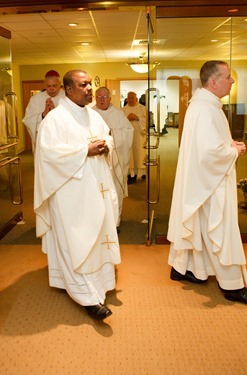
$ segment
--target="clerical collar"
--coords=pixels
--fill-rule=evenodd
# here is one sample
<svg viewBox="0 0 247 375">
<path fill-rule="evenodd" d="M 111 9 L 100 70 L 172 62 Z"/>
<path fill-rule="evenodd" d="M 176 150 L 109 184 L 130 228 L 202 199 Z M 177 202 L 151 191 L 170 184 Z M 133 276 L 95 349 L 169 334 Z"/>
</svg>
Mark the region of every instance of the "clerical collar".
<svg viewBox="0 0 247 375">
<path fill-rule="evenodd" d="M 67 99 L 68 103 L 74 110 L 79 111 L 84 111 L 86 110 L 86 106 L 80 106 L 67 97 L 66 96 L 66 101 Z"/>
</svg>

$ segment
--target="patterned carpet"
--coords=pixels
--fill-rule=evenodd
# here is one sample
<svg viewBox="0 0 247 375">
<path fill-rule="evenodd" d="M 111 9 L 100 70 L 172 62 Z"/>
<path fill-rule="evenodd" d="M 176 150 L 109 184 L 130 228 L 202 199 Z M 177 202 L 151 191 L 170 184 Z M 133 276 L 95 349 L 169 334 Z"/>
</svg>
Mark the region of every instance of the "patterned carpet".
<svg viewBox="0 0 247 375">
<path fill-rule="evenodd" d="M 195 375 L 246 375 L 246 359 L 247 331 L 246 306 L 225 300 L 218 287 L 214 278 L 210 278 L 207 284 L 195 285 L 172 281 L 169 277 L 170 268 L 167 264 L 168 246 L 121 245 L 122 263 L 117 268 L 117 288 L 107 296 L 107 304 L 114 314 L 103 322 L 96 322 L 86 315 L 82 308 L 71 300 L 65 292 L 48 287 L 46 256 L 41 252 L 40 245 L 0 245 L 1 266 L 0 287 L 0 373 L 7 375 L 56 374 L 65 375 Z"/>
</svg>

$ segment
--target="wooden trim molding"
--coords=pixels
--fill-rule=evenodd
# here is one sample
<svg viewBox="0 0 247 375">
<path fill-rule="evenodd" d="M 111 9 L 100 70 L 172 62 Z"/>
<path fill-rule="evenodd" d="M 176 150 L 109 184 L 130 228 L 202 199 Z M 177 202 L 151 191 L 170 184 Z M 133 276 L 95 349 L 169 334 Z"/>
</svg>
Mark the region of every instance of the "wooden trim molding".
<svg viewBox="0 0 247 375">
<path fill-rule="evenodd" d="M 23 213 L 21 210 L 14 215 L 12 219 L 1 228 L 0 229 L 0 240 L 14 227 L 17 223 L 23 219 Z"/>
<path fill-rule="evenodd" d="M 182 6 L 178 7 L 174 6 L 156 6 L 156 18 L 171 18 L 208 17 L 226 17 L 247 16 L 247 5 L 217 5 L 214 3 L 206 6 L 204 5 L 198 6 L 198 4 L 194 5 Z"/>
<path fill-rule="evenodd" d="M 228 12 L 230 8 L 238 9 L 237 13 L 234 13 L 234 16 L 241 16 L 246 15 L 247 1 L 245 0 L 181 0 L 171 1 L 167 0 L 145 1 L 140 0 L 126 1 L 112 1 L 107 4 L 107 2 L 94 0 L 85 1 L 83 0 L 20 0 L 1 0 L 0 12 L 25 13 L 37 11 L 61 11 L 65 9 L 70 9 L 83 8 L 92 10 L 99 9 L 111 9 L 123 6 L 137 6 L 158 7 L 157 12 L 157 17 L 189 17 L 226 16 L 230 16 L 232 15 Z"/>
<path fill-rule="evenodd" d="M 11 32 L 8 30 L 0 26 L 0 36 L 3 37 L 7 39 L 11 39 Z"/>
</svg>

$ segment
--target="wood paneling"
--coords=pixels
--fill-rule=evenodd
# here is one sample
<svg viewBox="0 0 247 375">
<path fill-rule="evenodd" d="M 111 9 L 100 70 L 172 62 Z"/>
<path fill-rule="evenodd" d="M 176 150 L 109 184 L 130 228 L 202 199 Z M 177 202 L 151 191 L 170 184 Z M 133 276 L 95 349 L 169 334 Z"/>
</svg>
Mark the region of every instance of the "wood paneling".
<svg viewBox="0 0 247 375">
<path fill-rule="evenodd" d="M 220 5 L 212 4 L 207 6 L 203 5 L 199 6 L 197 4 L 190 6 L 190 5 L 182 7 L 182 6 L 175 7 L 175 6 L 168 7 L 166 6 L 158 6 L 156 9 L 156 18 L 183 18 L 188 17 L 186 18 L 193 17 L 224 17 L 239 16 L 243 16 L 247 15 L 247 5 Z"/>
<path fill-rule="evenodd" d="M 0 26 L 0 36 L 1 36 L 7 39 L 11 39 L 11 32 L 8 30 Z"/>
<path fill-rule="evenodd" d="M 155 6 L 159 7 L 158 13 L 158 17 L 175 17 L 224 16 L 228 15 L 229 17 L 228 9 L 232 7 L 239 9 L 238 16 L 242 15 L 246 15 L 247 0 L 185 0 L 169 1 L 160 0 L 152 1 L 112 1 L 107 4 L 107 2 L 94 0 L 89 1 L 79 0 L 81 1 L 55 0 L 1 0 L 1 4 L 0 11 L 8 10 L 7 9 L 14 13 L 26 13 L 34 11 L 41 11 L 71 9 L 75 8 L 98 9 L 115 9 L 121 6 Z"/>
</svg>

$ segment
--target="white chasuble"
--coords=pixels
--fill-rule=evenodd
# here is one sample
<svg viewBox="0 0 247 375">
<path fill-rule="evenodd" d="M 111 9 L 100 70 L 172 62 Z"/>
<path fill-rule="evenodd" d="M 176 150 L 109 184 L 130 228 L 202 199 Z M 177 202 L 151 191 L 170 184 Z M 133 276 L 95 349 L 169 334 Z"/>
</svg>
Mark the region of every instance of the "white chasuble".
<svg viewBox="0 0 247 375">
<path fill-rule="evenodd" d="M 133 139 L 133 143 L 130 155 L 130 160 L 129 167 L 131 170 L 136 169 L 140 171 L 134 171 L 137 172 L 137 177 L 141 177 L 145 168 L 144 161 L 147 151 L 143 148 L 146 140 L 146 107 L 138 103 L 134 106 L 125 105 L 122 109 L 126 117 L 131 113 L 137 114 L 139 121 L 131 121 L 134 131 Z"/>
<path fill-rule="evenodd" d="M 186 113 L 175 182 L 169 222 L 168 239 L 172 244 L 170 256 L 174 257 L 176 253 L 182 255 L 182 251 L 194 250 L 198 253 L 202 252 L 203 245 L 202 241 L 200 215 L 204 214 L 207 224 L 207 232 L 212 244 L 212 253 L 218 256 L 220 264 L 224 266 L 245 264 L 245 259 L 238 223 L 236 177 L 235 164 L 237 157 L 237 149 L 231 146 L 232 140 L 227 120 L 223 111 L 220 99 L 205 89 L 197 89 Z M 187 269 L 185 263 L 183 271 Z"/>
<path fill-rule="evenodd" d="M 97 139 L 105 139 L 111 153 L 112 145 L 112 139 L 109 135 L 109 129 L 99 114 L 92 109 L 87 107 L 81 108 L 67 98 L 60 100 L 60 105 L 48 114 L 41 124 L 38 136 L 35 157 L 35 182 L 34 205 L 37 220 L 36 222 L 37 236 L 44 237 L 49 231 L 53 231 L 54 242 L 59 243 L 56 232 L 52 224 L 56 219 L 55 211 L 59 211 L 63 234 L 66 242 L 62 244 L 69 253 L 73 270 L 81 274 L 89 274 L 100 270 L 105 263 L 120 264 L 120 255 L 116 224 L 118 213 L 118 208 L 116 192 L 107 161 L 107 156 L 103 155 L 88 157 L 88 143 Z M 47 252 L 45 245 L 48 241 L 41 241 L 44 246 L 43 251 Z M 54 201 L 56 205 L 56 210 L 52 206 Z"/>
<path fill-rule="evenodd" d="M 42 120 L 42 113 L 44 112 L 46 105 L 46 101 L 49 97 L 53 102 L 55 107 L 57 107 L 60 99 L 65 97 L 65 92 L 61 88 L 56 96 L 51 98 L 46 91 L 40 92 L 32 96 L 28 104 L 25 112 L 25 116 L 22 121 L 25 125 L 31 138 L 32 142 L 33 152 L 35 148 L 36 139 L 39 126 Z"/>
<path fill-rule="evenodd" d="M 111 104 L 106 110 L 102 110 L 95 106 L 92 108 L 100 114 L 108 126 L 109 126 L 114 143 L 114 148 L 113 148 L 111 164 L 113 178 L 118 192 L 121 189 L 123 197 L 128 197 L 127 176 L 129 167 L 130 153 L 133 141 L 133 133 L 134 131 L 132 125 L 121 110 L 116 108 Z"/>
</svg>

